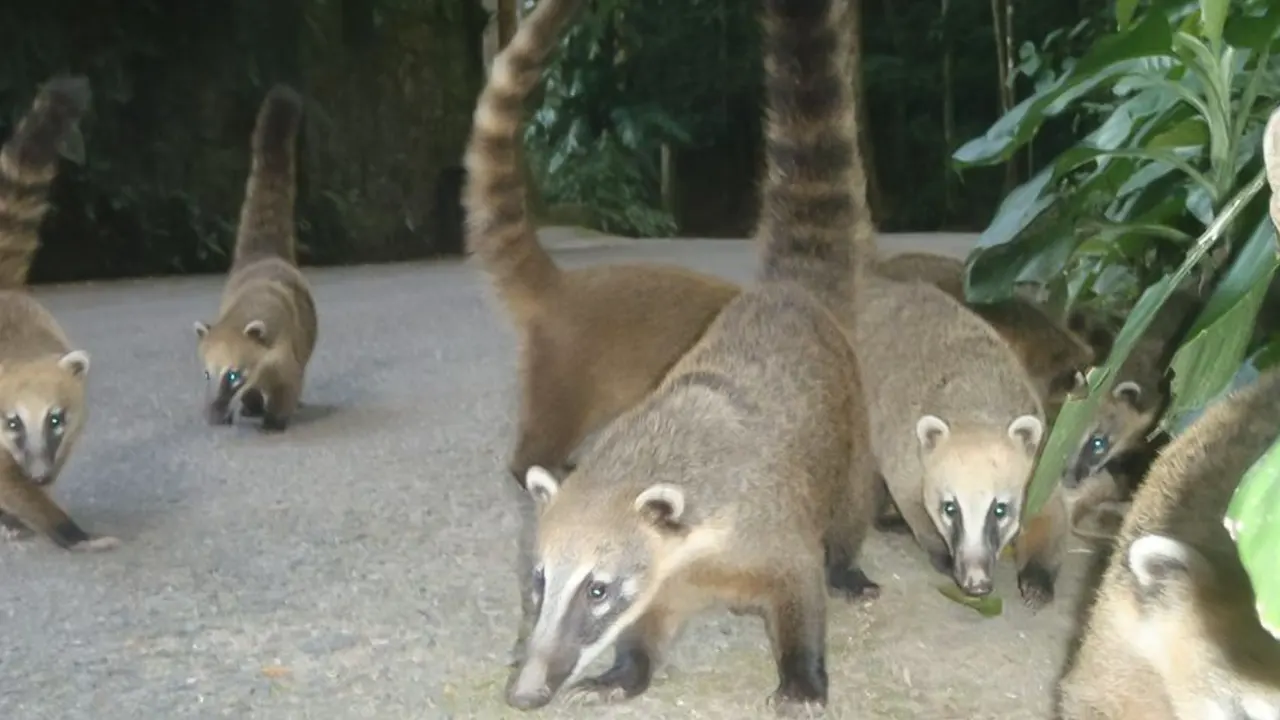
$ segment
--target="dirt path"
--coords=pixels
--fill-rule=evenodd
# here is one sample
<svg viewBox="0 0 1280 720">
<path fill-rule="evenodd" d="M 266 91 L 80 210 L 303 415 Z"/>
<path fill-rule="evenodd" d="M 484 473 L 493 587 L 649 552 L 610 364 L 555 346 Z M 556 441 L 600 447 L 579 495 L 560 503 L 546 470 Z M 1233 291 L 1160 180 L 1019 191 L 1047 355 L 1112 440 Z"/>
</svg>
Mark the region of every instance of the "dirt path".
<svg viewBox="0 0 1280 720">
<path fill-rule="evenodd" d="M 85 527 L 122 536 L 126 544 L 111 555 L 84 556 L 63 554 L 44 542 L 0 543 L 0 717 L 26 720 L 176 718 L 526 718 L 502 705 L 501 691 L 519 604 L 512 574 L 517 520 L 503 468 L 512 430 L 512 341 L 473 269 L 453 262 L 314 271 L 323 330 L 307 394 L 308 415 L 282 438 L 265 439 L 250 429 L 209 429 L 197 415 L 203 377 L 195 359 L 191 322 L 214 313 L 220 278 L 100 284 L 41 291 L 73 337 L 93 354 L 91 413 L 86 434 L 56 493 Z M 1050 691 L 1064 647 L 1082 557 L 1072 556 L 1054 605 L 1034 616 L 1018 603 L 1010 564 L 1002 566 L 996 591 L 1006 599 L 1006 615 L 988 620 L 943 598 L 933 587 L 943 581 L 906 537 L 879 535 L 868 542 L 866 570 L 883 585 L 883 597 L 867 606 L 833 603 L 830 628 L 831 705 L 827 718 L 1047 719 Z M 558 718 L 764 718 L 763 701 L 776 682 L 760 621 L 715 613 L 696 620 L 675 648 L 672 664 L 643 698 L 613 708 L 550 706 L 539 716 Z M 676 241 L 563 250 L 560 261 L 573 265 L 630 257 L 663 258 L 745 281 L 752 271 L 754 250 L 741 241 Z M 892 249 L 927 247 L 960 253 L 973 238 L 912 236 L 887 240 Z"/>
</svg>

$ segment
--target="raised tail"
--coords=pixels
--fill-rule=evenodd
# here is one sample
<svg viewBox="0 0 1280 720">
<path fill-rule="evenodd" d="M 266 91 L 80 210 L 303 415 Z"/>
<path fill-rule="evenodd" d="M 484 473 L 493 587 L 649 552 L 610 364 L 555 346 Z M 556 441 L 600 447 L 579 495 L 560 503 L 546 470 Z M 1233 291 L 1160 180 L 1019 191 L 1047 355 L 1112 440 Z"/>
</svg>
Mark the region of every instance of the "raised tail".
<svg viewBox="0 0 1280 720">
<path fill-rule="evenodd" d="M 241 209 L 232 267 L 235 268 L 264 257 L 280 257 L 296 265 L 294 209 L 296 194 L 296 141 L 303 110 L 302 97 L 288 85 L 276 84 L 267 94 L 260 107 L 253 132 L 251 168 Z"/>
<path fill-rule="evenodd" d="M 526 189 L 518 152 L 525 100 L 539 83 L 542 70 L 564 27 L 581 4 L 581 0 L 540 0 L 531 14 L 523 19 L 510 43 L 496 56 L 473 115 L 473 126 L 464 161 L 468 177 L 464 200 L 467 217 L 466 243 L 468 250 L 477 256 L 510 314 L 520 317 L 531 311 L 557 285 L 559 270 L 539 241 L 526 207 Z"/>
<path fill-rule="evenodd" d="M 874 244 L 866 211 L 865 180 L 857 153 L 854 84 L 849 71 L 850 27 L 847 18 L 850 3 L 845 0 L 765 0 L 763 42 L 766 107 L 765 147 L 766 171 L 762 187 L 757 236 L 761 244 L 760 280 L 790 279 L 800 281 L 832 302 L 851 302 L 854 271 L 871 257 L 858 257 L 872 251 Z"/>
<path fill-rule="evenodd" d="M 14 133 L 0 151 L 0 289 L 15 289 L 25 286 L 30 268 L 39 247 L 39 228 L 48 208 L 49 190 L 57 174 L 60 146 L 76 123 L 88 110 L 91 100 L 89 80 L 81 76 L 60 76 L 50 80 L 41 87 L 29 111 L 19 122 Z"/>
</svg>

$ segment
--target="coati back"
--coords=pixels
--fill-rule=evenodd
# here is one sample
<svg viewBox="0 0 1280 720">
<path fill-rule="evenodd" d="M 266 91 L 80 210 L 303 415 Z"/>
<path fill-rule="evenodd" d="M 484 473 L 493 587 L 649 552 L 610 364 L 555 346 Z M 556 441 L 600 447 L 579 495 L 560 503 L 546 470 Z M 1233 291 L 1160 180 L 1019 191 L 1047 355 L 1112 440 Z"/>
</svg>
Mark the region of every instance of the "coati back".
<svg viewBox="0 0 1280 720">
<path fill-rule="evenodd" d="M 252 164 L 242 208 L 231 268 L 216 323 L 195 322 L 197 349 L 206 375 L 206 419 L 212 424 L 230 424 L 237 405 L 244 417 L 261 417 L 263 431 L 284 431 L 298 406 L 307 366 L 317 339 L 317 315 L 309 286 L 297 266 L 294 214 L 296 190 L 296 140 L 302 113 L 302 98 L 288 86 L 277 85 L 268 92 L 257 117 L 252 140 Z"/>
<path fill-rule="evenodd" d="M 869 273 L 858 304 L 856 345 L 864 383 L 870 398 L 873 445 L 881 474 L 903 519 L 940 571 L 949 572 L 959 587 L 973 596 L 991 592 L 993 569 L 1002 549 L 1020 533 L 1024 493 L 1044 435 L 1045 423 L 1041 400 L 1017 355 L 988 323 L 937 287 L 919 282 L 898 282 Z M 1036 602 L 1043 594 L 1043 583 L 1052 581 L 1033 559 L 1018 572 L 1025 600 Z"/>
<path fill-rule="evenodd" d="M 49 190 L 58 173 L 59 148 L 88 109 L 92 96 L 87 79 L 77 76 L 60 76 L 46 82 L 0 152 L 0 411 L 5 425 L 0 440 L 6 452 L 0 453 L 0 524 L 23 536 L 37 530 L 65 549 L 102 550 L 117 546 L 116 538 L 89 535 L 47 494 L 57 479 L 81 433 L 87 414 L 85 391 L 90 362 L 88 352 L 74 348 L 53 316 L 25 290 L 28 273 L 40 244 L 40 226 L 48 208 Z"/>
<path fill-rule="evenodd" d="M 1166 447 L 1136 494 L 1083 627 L 1083 638 L 1059 685 L 1060 714 L 1063 720 L 1244 718 L 1258 720 L 1280 718 L 1280 643 L 1259 624 L 1251 584 L 1223 522 L 1228 503 L 1245 472 L 1280 435 L 1280 372 L 1270 371 L 1252 385 L 1217 403 Z"/>
<path fill-rule="evenodd" d="M 766 167 L 758 233 L 762 256 L 757 283 L 729 302 L 703 335 L 650 395 L 607 426 L 563 483 L 541 467 L 531 468 L 525 483 L 540 508 L 532 585 L 537 617 L 527 652 L 508 694 L 510 704 L 525 709 L 546 705 L 561 687 L 611 700 L 633 696 L 646 690 L 663 652 L 691 614 L 715 602 L 764 618 L 780 679 L 770 701 L 780 709 L 826 702 L 826 585 L 848 596 L 874 595 L 879 588 L 858 568 L 857 556 L 874 508 L 874 472 L 856 356 L 834 308 L 850 316 L 857 264 L 872 243 L 855 143 L 856 129 L 844 18 L 848 3 L 829 0 L 765 0 Z M 513 47 L 556 29 L 567 6 L 556 0 L 543 0 L 519 28 Z M 602 675 L 577 683 L 587 665 L 610 645 L 616 645 L 614 665 Z"/>
<path fill-rule="evenodd" d="M 1068 394 L 1083 384 L 1083 374 L 1096 360 L 1094 348 L 1062 323 L 1056 320 L 1040 307 L 1026 298 L 1018 297 L 995 303 L 969 303 L 963 293 L 964 263 L 958 259 L 925 252 L 900 253 L 879 261 L 876 267 L 879 274 L 890 279 L 906 282 L 919 281 L 931 284 L 942 290 L 988 322 L 1015 351 L 1035 384 L 1051 422 Z"/>
<path fill-rule="evenodd" d="M 536 465 L 560 470 L 583 440 L 650 392 L 678 359 L 693 346 L 726 303 L 740 292 L 736 284 L 674 266 L 644 263 L 614 264 L 567 270 L 559 268 L 540 243 L 526 208 L 524 179 L 518 153 L 525 100 L 539 82 L 542 69 L 558 35 L 559 22 L 550 21 L 517 35 L 494 60 L 489 80 L 479 98 L 465 160 L 468 181 L 465 192 L 468 249 L 478 257 L 518 334 L 519 415 L 516 442 L 508 463 L 511 475 L 521 485 L 529 468 Z"/>
</svg>

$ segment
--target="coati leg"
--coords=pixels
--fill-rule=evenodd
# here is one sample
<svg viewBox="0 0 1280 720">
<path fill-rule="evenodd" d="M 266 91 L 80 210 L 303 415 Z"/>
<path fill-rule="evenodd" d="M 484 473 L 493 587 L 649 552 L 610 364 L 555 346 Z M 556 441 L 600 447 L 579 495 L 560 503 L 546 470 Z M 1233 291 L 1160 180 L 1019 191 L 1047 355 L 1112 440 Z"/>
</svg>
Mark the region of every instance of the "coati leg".
<svg viewBox="0 0 1280 720">
<path fill-rule="evenodd" d="M 1017 568 L 1017 582 L 1025 605 L 1034 610 L 1042 608 L 1054 599 L 1056 578 L 1061 565 L 1066 538 L 1070 530 L 1066 501 L 1061 489 L 1056 489 L 1038 513 L 1028 521 L 1013 542 Z"/>
<path fill-rule="evenodd" d="M 593 700 L 603 702 L 615 702 L 635 697 L 648 689 L 663 653 L 679 629 L 682 617 L 663 605 L 655 605 L 631 627 L 621 634 L 615 645 L 615 660 L 610 668 L 598 676 L 581 681 L 565 692 L 566 696 L 582 700 Z"/>
<path fill-rule="evenodd" d="M 265 410 L 265 401 L 261 392 L 257 390 L 250 390 L 242 396 L 239 414 L 244 418 L 262 418 Z"/>
<path fill-rule="evenodd" d="M 824 547 L 826 580 L 829 588 L 848 599 L 875 598 L 880 595 L 880 586 L 869 578 L 859 566 L 858 558 L 874 515 L 881 509 L 888 494 L 887 487 L 879 473 L 875 471 L 870 498 L 860 497 L 855 491 L 861 478 L 850 477 L 844 496 L 845 501 L 833 516 L 831 526 L 824 540 Z M 858 469 L 855 474 L 867 471 Z"/>
<path fill-rule="evenodd" d="M 512 476 L 522 489 L 528 469 L 535 465 L 547 468 L 565 468 L 570 455 L 582 438 L 587 404 L 587 389 L 570 362 L 562 361 L 549 336 L 535 325 L 530 328 L 525 340 L 521 385 L 522 393 L 517 444 L 508 468 Z"/>
<path fill-rule="evenodd" d="M 262 414 L 262 430 L 269 432 L 280 432 L 285 430 L 297 409 L 300 390 L 296 382 L 280 379 L 273 383 L 271 389 L 267 391 Z"/>
<path fill-rule="evenodd" d="M 5 470 L 0 477 L 0 506 L 4 507 L 4 512 L 28 528 L 47 536 L 61 548 L 76 551 L 110 550 L 120 543 L 116 538 L 104 536 L 94 537 L 87 533 L 60 507 L 42 490 L 21 477 L 13 470 Z"/>
<path fill-rule="evenodd" d="M 828 697 L 828 676 L 825 664 L 826 614 L 826 589 L 823 575 L 817 571 L 778 576 L 773 586 L 774 596 L 765 608 L 764 617 L 778 672 L 779 684 L 770 698 L 770 704 L 781 713 L 793 707 L 811 704 L 825 705 Z"/>
<path fill-rule="evenodd" d="M 906 534 L 911 532 L 910 526 L 902 515 L 887 488 L 887 484 L 882 474 L 877 471 L 876 494 L 878 499 L 876 516 L 874 520 L 874 525 L 878 531 Z"/>
</svg>

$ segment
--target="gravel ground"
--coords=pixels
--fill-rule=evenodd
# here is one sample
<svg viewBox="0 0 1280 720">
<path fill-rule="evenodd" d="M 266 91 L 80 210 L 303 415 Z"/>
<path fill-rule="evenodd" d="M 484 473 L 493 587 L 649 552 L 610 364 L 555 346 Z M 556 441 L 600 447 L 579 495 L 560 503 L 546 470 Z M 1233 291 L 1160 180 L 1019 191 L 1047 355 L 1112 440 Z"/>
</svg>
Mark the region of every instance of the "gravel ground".
<svg viewBox="0 0 1280 720">
<path fill-rule="evenodd" d="M 92 359 L 88 429 L 54 492 L 83 526 L 123 538 L 119 550 L 96 555 L 64 554 L 45 540 L 0 542 L 0 718 L 24 720 L 175 718 L 397 718 L 526 717 L 505 707 L 501 696 L 519 605 L 513 572 L 518 516 L 504 466 L 513 431 L 513 341 L 475 268 L 453 261 L 311 271 L 321 318 L 320 344 L 310 370 L 303 414 L 285 436 L 265 437 L 252 427 L 208 428 L 198 414 L 203 377 L 195 359 L 192 320 L 213 318 L 222 277 L 151 280 L 41 288 L 38 293 Z M 1007 599 L 1004 616 L 988 620 L 943 598 L 933 587 L 943 580 L 905 536 L 872 535 L 863 567 L 884 586 L 881 599 L 862 606 L 835 601 L 830 612 L 830 718 L 1047 719 L 1050 691 L 1065 647 L 1083 556 L 1072 555 L 1053 606 L 1034 615 L 1018 603 L 1011 562 L 1001 568 L 996 591 Z M 644 697 L 611 708 L 550 705 L 538 715 L 559 718 L 768 718 L 762 704 L 776 681 L 761 622 L 724 613 L 698 617 L 676 646 L 670 665 Z M 739 280 L 751 276 L 755 250 L 742 240 L 616 242 L 548 229 L 546 237 L 566 266 L 640 258 L 672 261 Z M 915 235 L 883 237 L 886 249 L 964 253 L 974 236 Z"/>
</svg>

